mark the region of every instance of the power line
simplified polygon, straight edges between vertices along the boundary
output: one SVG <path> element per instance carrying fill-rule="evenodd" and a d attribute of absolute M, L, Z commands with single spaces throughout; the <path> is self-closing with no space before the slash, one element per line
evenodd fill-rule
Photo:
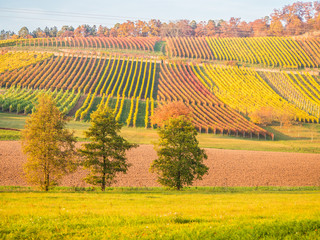
<path fill-rule="evenodd" d="M 119 16 L 111 15 L 91 14 L 86 13 L 66 12 L 51 11 L 41 10 L 27 9 L 19 8 L 21 9 L 5 8 L 0 8 L 1 11 L 4 12 L 22 13 L 25 14 L 43 14 L 47 15 L 60 16 L 75 17 L 82 18 L 103 19 L 122 20 L 130 20 L 128 19 L 136 20 L 140 19 L 145 20 L 150 20 L 155 18 L 148 18 L 138 17 L 140 18 L 135 17 Z M 167 21 L 168 20 L 160 19 L 159 20 Z"/>
<path fill-rule="evenodd" d="M 50 21 L 59 22 L 65 22 L 63 23 L 70 22 L 77 23 L 79 24 L 80 19 L 79 21 L 73 20 L 57 19 L 40 18 L 34 17 L 23 17 L 11 16 L 1 15 L 1 13 L 0 12 L 0 17 L 11 18 L 17 19 L 32 20 Z M 102 25 L 106 24 L 106 22 L 102 23 L 103 22 L 97 23 L 99 22 L 91 22 L 85 21 L 84 25 L 85 24 L 91 24 L 98 25 Z"/>
<path fill-rule="evenodd" d="M 66 12 L 50 11 L 46 11 L 30 9 L 26 9 L 0 8 L 1 12 L 0 13 L 0 17 L 5 18 L 9 18 L 29 20 L 39 20 L 43 21 L 62 22 L 66 23 L 71 22 L 79 24 L 80 21 L 85 21 L 84 25 L 85 24 L 104 25 L 109 23 L 112 24 L 116 23 L 111 20 L 122 20 L 130 18 L 133 19 L 132 17 L 117 16 L 111 15 L 88 14 L 86 13 Z M 40 15 L 46 15 L 68 17 L 73 19 L 52 19 L 39 17 L 27 16 L 14 16 L 2 15 L 2 12 L 13 13 L 25 14 Z M 216 32 L 221 34 L 226 32 L 231 33 L 231 32 L 244 33 L 255 31 L 257 30 L 254 26 L 250 26 L 251 30 L 246 31 L 238 29 L 230 30 L 226 30 L 216 29 L 212 31 Z M 84 18 L 97 19 L 101 20 L 97 22 L 89 22 L 84 20 Z M 175 26 L 168 29 L 171 30 L 181 30 L 185 28 Z M 310 26 L 304 26 L 303 29 L 305 30 L 309 30 Z M 291 30 L 291 27 L 284 27 L 285 30 Z M 101 19 L 105 19 L 107 21 L 102 23 Z M 73 18 L 81 18 L 81 20 L 76 20 Z M 146 18 L 138 18 L 141 19 L 148 19 Z M 209 30 L 204 29 L 205 32 Z M 159 20 L 161 19 L 156 19 Z M 219 21 L 214 21 L 217 22 Z"/>

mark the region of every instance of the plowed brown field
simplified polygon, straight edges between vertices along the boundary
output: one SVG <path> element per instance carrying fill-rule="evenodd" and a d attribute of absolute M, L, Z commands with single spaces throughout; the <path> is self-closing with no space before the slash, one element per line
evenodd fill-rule
<path fill-rule="evenodd" d="M 202 181 L 197 181 L 194 186 L 320 186 L 320 154 L 283 153 L 273 152 L 245 151 L 212 149 L 206 149 L 208 158 L 204 163 L 210 168 L 208 176 L 207 174 Z M 156 157 L 156 153 L 153 149 L 153 145 L 141 145 L 141 146 L 128 152 L 127 156 L 129 161 L 132 165 L 125 176 L 122 174 L 117 177 L 118 182 L 113 186 L 127 186 L 148 187 L 159 186 L 156 181 L 156 176 L 148 171 L 151 163 Z M 0 185 L 13 186 L 28 186 L 28 184 L 23 178 L 22 167 L 26 160 L 26 156 L 22 153 L 20 142 L 16 141 L 0 141 Z M 82 180 L 85 174 L 84 170 L 78 170 L 77 172 L 64 178 L 59 185 L 66 186 L 88 186 Z"/>

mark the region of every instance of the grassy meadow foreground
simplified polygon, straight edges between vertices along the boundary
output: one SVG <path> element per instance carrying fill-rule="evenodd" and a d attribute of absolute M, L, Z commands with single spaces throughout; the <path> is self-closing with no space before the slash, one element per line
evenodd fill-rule
<path fill-rule="evenodd" d="M 196 188 L 186 189 L 182 192 L 172 191 L 166 191 L 161 188 L 137 189 L 125 188 L 109 189 L 106 193 L 96 192 L 55 192 L 47 193 L 24 190 L 20 192 L 6 192 L 9 188 L 2 188 L 0 195 L 0 239 L 7 239 L 166 239 L 316 239 L 320 238 L 319 232 L 320 224 L 320 193 L 318 188 L 277 188 Z"/>

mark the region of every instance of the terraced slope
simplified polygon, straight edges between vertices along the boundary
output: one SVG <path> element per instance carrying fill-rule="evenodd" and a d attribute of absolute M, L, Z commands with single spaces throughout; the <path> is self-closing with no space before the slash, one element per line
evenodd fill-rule
<path fill-rule="evenodd" d="M 151 58 L 129 57 L 120 53 L 116 56 L 88 51 L 83 55 L 70 53 L 57 55 L 37 53 L 9 53 L 0 55 L 7 61 L 1 61 L 0 66 L 4 70 L 0 75 L 0 87 L 7 88 L 7 92 L 0 97 L 0 107 L 5 111 L 21 113 L 30 113 L 39 94 L 46 92 L 53 95 L 59 103 L 62 111 L 71 112 L 77 120 L 89 120 L 91 112 L 104 104 L 113 108 L 117 120 L 129 126 L 138 127 L 151 127 L 149 117 L 153 115 L 156 105 L 169 101 L 182 101 L 192 110 L 194 118 L 193 123 L 200 132 L 217 133 L 241 136 L 273 137 L 270 133 L 247 120 L 251 113 L 262 107 L 270 106 L 280 112 L 287 112 L 294 116 L 297 121 L 310 122 L 318 122 L 320 105 L 320 85 L 319 78 L 308 73 L 288 72 L 259 72 L 246 68 L 225 67 L 206 64 L 183 63 L 167 60 L 161 62 Z M 227 48 L 215 38 L 217 45 L 215 54 L 207 38 L 191 39 L 194 46 L 188 45 L 188 39 L 182 39 L 178 46 L 177 39 L 171 38 L 180 49 L 180 54 L 185 54 L 191 58 L 215 58 L 223 55 L 222 49 L 218 50 L 218 46 L 222 47 L 226 51 L 224 56 L 230 60 L 234 54 L 228 53 Z M 38 39 L 36 40 L 24 40 L 26 45 L 78 47 L 76 39 Z M 285 66 L 300 67 L 307 63 L 311 65 L 317 61 L 315 57 L 309 61 L 311 55 L 300 54 L 297 48 L 287 48 L 287 52 L 294 51 L 307 62 L 292 57 L 282 60 L 294 63 Z M 309 52 L 317 53 L 317 42 L 312 40 L 301 40 L 301 46 L 309 47 Z M 108 47 L 97 40 L 86 38 L 83 47 Z M 179 54 L 179 50 L 174 50 L 169 46 L 172 55 Z M 182 46 L 189 50 L 182 53 Z M 273 61 L 271 56 L 265 58 L 269 61 Z M 250 39 L 252 43 L 259 40 Z M 282 39 L 286 41 L 294 41 L 289 39 Z M 134 40 L 126 38 L 128 42 Z M 76 105 L 78 109 L 71 109 Z M 195 49 L 197 43 L 200 47 Z"/>
<path fill-rule="evenodd" d="M 104 101 L 112 107 L 115 108 L 116 118 L 130 126 L 150 126 L 149 116 L 152 115 L 154 110 L 157 87 L 156 73 L 157 65 L 155 61 L 142 59 L 114 57 L 99 56 L 91 56 L 93 57 L 69 55 L 54 57 L 22 69 L 11 72 L 8 71 L 0 76 L 0 84 L 4 87 L 17 87 L 37 89 L 65 91 L 65 93 L 72 91 L 75 93 L 86 95 L 83 105 L 75 112 L 75 119 L 88 119 L 90 112 L 97 107 L 100 101 Z M 6 106 L 10 106 L 11 100 L 6 99 Z M 3 108 L 7 111 L 7 107 Z"/>
<path fill-rule="evenodd" d="M 30 113 L 34 111 L 34 107 L 37 102 L 39 96 L 45 93 L 51 96 L 55 101 L 61 112 L 68 114 L 78 101 L 80 97 L 80 92 L 77 94 L 74 93 L 74 89 L 72 92 L 60 90 L 58 92 L 57 90 L 53 91 L 47 90 L 48 91 L 42 90 L 35 90 L 24 88 L 11 88 L 2 95 L 0 95 L 0 106 L 2 111 L 8 111 L 14 113 L 22 113 L 26 114 Z"/>
<path fill-rule="evenodd" d="M 67 56 L 52 57 L 46 60 L 12 72 L 8 71 L 0 75 L 0 86 L 5 87 L 17 86 L 38 89 L 57 89 L 81 91 L 85 94 L 92 93 L 99 95 L 105 94 L 117 97 L 119 95 L 126 97 L 138 97 L 143 99 L 154 98 L 155 94 L 155 70 L 157 66 L 154 61 L 141 59 L 129 58 L 125 59 L 118 57 L 94 56 L 90 57 L 86 56 L 76 57 L 72 55 L 65 55 Z"/>
<path fill-rule="evenodd" d="M 319 119 L 320 117 L 320 85 L 319 78 L 316 77 L 307 72 L 304 74 L 299 73 L 295 74 L 282 73 L 268 72 L 259 72 L 259 75 L 263 77 L 270 86 L 274 89 L 282 96 L 290 102 L 294 104 L 299 108 L 303 110 L 309 114 Z"/>
<path fill-rule="evenodd" d="M 157 37 L 66 37 L 64 38 L 60 37 L 55 38 L 38 38 L 22 39 L 14 42 L 10 41 L 4 42 L 1 44 L 4 46 L 9 46 L 16 45 L 22 47 L 29 47 L 33 46 L 42 47 L 64 47 L 87 48 L 106 48 L 127 49 L 142 50 L 153 51 L 155 43 L 161 39 Z"/>
<path fill-rule="evenodd" d="M 311 67 L 316 68 L 320 67 L 320 38 L 296 39 L 288 37 L 262 37 L 240 38 L 218 38 L 212 37 L 186 38 L 166 38 L 169 55 L 175 57 L 211 59 L 243 62 L 253 64 L 262 64 L 265 66 L 277 67 L 294 68 Z"/>
<path fill-rule="evenodd" d="M 302 110 L 295 105 L 290 103 L 276 93 L 262 78 L 256 71 L 249 69 L 241 69 L 234 67 L 227 67 L 215 66 L 204 63 L 203 67 L 195 66 L 191 65 L 194 72 L 207 88 L 208 88 L 218 97 L 224 102 L 236 110 L 245 114 L 251 113 L 263 107 L 271 107 L 276 110 L 283 113 L 286 112 L 294 116 L 297 120 L 307 122 L 318 122 L 318 117 L 313 116 Z"/>
<path fill-rule="evenodd" d="M 46 53 L 26 52 L 8 52 L 10 53 L 2 54 L 0 56 L 0 73 L 7 72 L 14 70 L 16 71 L 21 68 L 43 61 L 45 59 L 49 58 L 54 54 Z"/>
<path fill-rule="evenodd" d="M 266 137 L 269 133 L 263 129 L 253 124 L 221 101 L 203 85 L 198 77 L 194 73 L 190 65 L 182 64 L 171 63 L 167 64 L 162 64 L 161 69 L 159 82 L 158 101 L 182 101 L 192 110 L 194 123 L 200 131 L 203 129 L 207 132 L 232 134 L 237 135 L 241 133 L 244 135 L 249 134 L 262 135 Z"/>

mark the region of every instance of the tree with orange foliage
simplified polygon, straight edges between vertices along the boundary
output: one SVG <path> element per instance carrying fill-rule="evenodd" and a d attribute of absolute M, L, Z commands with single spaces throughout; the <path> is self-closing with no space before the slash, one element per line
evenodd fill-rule
<path fill-rule="evenodd" d="M 241 21 L 238 25 L 238 33 L 239 37 L 247 37 L 252 36 L 252 27 L 245 21 Z"/>
<path fill-rule="evenodd" d="M 97 32 L 97 36 L 100 37 L 108 37 L 109 35 L 109 29 L 107 27 L 103 27 L 101 24 L 98 28 Z"/>
<path fill-rule="evenodd" d="M 270 27 L 270 34 L 273 36 L 282 36 L 283 34 L 284 28 L 280 20 L 275 20 L 271 22 Z"/>
<path fill-rule="evenodd" d="M 160 28 L 162 24 L 160 20 L 152 19 L 148 22 L 149 32 L 149 36 L 153 37 L 158 36 L 160 36 Z"/>
<path fill-rule="evenodd" d="M 155 110 L 154 114 L 151 118 L 151 123 L 154 125 L 163 126 L 164 122 L 170 119 L 171 118 L 175 118 L 180 116 L 184 116 L 188 119 L 192 118 L 191 117 L 191 111 L 183 102 L 177 101 L 175 102 L 171 102 L 163 105 L 159 105 Z"/>
<path fill-rule="evenodd" d="M 194 29 L 195 35 L 195 36 L 199 37 L 206 36 L 206 22 L 202 21 L 198 23 L 196 28 Z"/>
<path fill-rule="evenodd" d="M 147 23 L 145 21 L 137 20 L 135 23 L 135 34 L 136 38 L 138 36 L 143 37 L 147 37 L 149 33 L 149 27 Z"/>
<path fill-rule="evenodd" d="M 127 20 L 127 22 L 120 24 L 118 29 L 117 32 L 119 37 L 123 37 L 134 36 L 135 34 L 135 26 L 134 22 Z"/>
<path fill-rule="evenodd" d="M 250 116 L 251 121 L 257 124 L 263 125 L 265 126 L 270 125 L 274 122 L 276 122 L 280 123 L 280 127 L 283 126 L 288 126 L 292 125 L 294 118 L 294 116 L 287 111 L 281 111 L 272 107 L 261 107 L 250 114 L 249 118 Z"/>
<path fill-rule="evenodd" d="M 257 124 L 264 125 L 268 125 L 272 124 L 272 123 L 274 119 L 274 109 L 271 107 L 262 107 L 258 109 L 257 109 L 250 114 L 249 115 L 251 121 Z"/>
<path fill-rule="evenodd" d="M 258 19 L 250 23 L 251 27 L 252 27 L 254 34 L 255 37 L 267 36 L 269 28 L 268 21 L 269 21 L 269 17 L 263 17 L 265 18 Z"/>
<path fill-rule="evenodd" d="M 205 35 L 208 36 L 215 36 L 217 32 L 218 28 L 217 30 L 216 25 L 214 21 L 213 20 L 209 20 L 206 26 L 205 27 Z"/>

